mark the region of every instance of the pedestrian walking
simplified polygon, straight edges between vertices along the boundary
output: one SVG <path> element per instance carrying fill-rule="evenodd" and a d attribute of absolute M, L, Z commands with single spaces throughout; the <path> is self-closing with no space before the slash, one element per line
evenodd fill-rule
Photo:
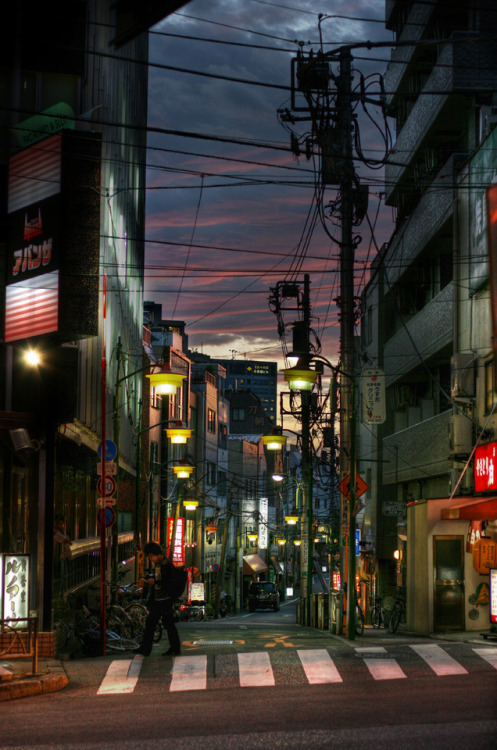
<path fill-rule="evenodd" d="M 144 656 L 149 656 L 152 649 L 154 631 L 157 624 L 161 619 L 166 629 L 169 641 L 169 649 L 161 655 L 180 656 L 180 641 L 173 614 L 173 606 L 175 598 L 174 589 L 175 570 L 172 562 L 164 558 L 160 545 L 154 542 L 148 542 L 144 548 L 144 552 L 154 573 L 144 579 L 144 585 L 149 587 L 150 593 L 148 604 L 149 613 L 146 620 L 142 644 L 135 652 Z"/>

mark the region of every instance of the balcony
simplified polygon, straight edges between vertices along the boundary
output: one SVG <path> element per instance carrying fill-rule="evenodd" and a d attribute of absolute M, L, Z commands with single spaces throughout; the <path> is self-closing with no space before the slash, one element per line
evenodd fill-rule
<path fill-rule="evenodd" d="M 383 481 L 385 485 L 424 479 L 448 474 L 453 466 L 449 456 L 451 452 L 449 441 L 449 430 L 453 410 L 449 410 L 384 438 L 383 443 L 384 456 L 390 461 L 383 466 Z"/>
<path fill-rule="evenodd" d="M 426 361 L 449 345 L 453 338 L 454 284 L 449 282 L 424 308 L 408 321 L 406 325 L 386 342 L 384 349 L 384 360 L 389 363 L 386 387 L 390 386 L 397 380 L 419 366 L 420 361 Z"/>

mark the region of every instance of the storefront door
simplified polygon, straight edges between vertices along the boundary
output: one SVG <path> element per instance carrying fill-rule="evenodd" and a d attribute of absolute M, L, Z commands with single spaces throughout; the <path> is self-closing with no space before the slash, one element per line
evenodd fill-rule
<path fill-rule="evenodd" d="M 433 540 L 434 598 L 434 631 L 455 630 L 464 630 L 464 536 L 435 536 Z"/>

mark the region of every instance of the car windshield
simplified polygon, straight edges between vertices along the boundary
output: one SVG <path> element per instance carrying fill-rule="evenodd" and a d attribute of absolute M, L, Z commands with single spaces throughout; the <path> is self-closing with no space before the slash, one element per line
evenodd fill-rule
<path fill-rule="evenodd" d="M 268 583 L 263 583 L 253 584 L 252 589 L 254 593 L 269 593 L 274 591 L 274 584 L 270 582 L 266 582 Z"/>

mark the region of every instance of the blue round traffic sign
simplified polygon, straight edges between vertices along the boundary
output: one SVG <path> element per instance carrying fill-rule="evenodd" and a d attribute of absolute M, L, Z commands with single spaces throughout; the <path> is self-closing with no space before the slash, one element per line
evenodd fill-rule
<path fill-rule="evenodd" d="M 105 458 L 106 462 L 112 461 L 116 458 L 117 454 L 117 447 L 115 443 L 111 440 L 106 440 L 105 443 L 106 448 L 105 451 Z M 102 443 L 100 443 L 97 450 L 99 458 L 102 459 Z"/>
<path fill-rule="evenodd" d="M 114 508 L 110 507 L 106 507 L 98 510 L 97 517 L 97 521 L 100 526 L 102 523 L 108 528 L 113 526 L 116 521 L 117 516 Z"/>

